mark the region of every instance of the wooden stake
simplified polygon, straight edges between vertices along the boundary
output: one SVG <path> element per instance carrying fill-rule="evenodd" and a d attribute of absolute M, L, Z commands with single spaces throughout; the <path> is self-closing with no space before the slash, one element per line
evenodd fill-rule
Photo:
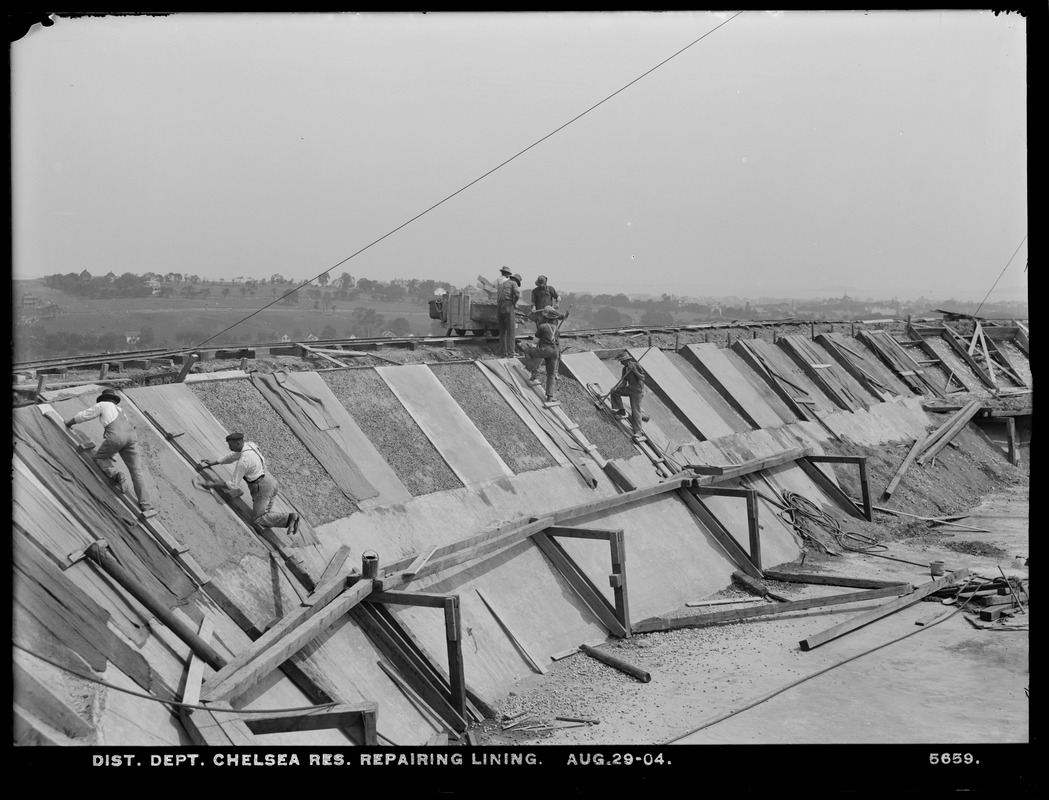
<path fill-rule="evenodd" d="M 1016 427 L 1016 422 L 1014 417 L 1006 417 L 1006 428 L 1008 440 L 1008 457 L 1011 464 L 1015 466 L 1019 464 L 1019 452 Z"/>

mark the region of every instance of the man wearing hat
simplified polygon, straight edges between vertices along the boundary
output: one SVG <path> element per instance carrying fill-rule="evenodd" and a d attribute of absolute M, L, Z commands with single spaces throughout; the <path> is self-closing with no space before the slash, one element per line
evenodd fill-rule
<path fill-rule="evenodd" d="M 538 367 L 545 362 L 546 374 L 546 398 L 548 402 L 555 401 L 554 388 L 559 356 L 558 334 L 556 322 L 562 315 L 550 305 L 541 310 L 536 337 L 538 345 L 523 344 L 522 349 L 525 354 L 524 366 L 530 371 L 530 381 L 538 382 Z"/>
<path fill-rule="evenodd" d="M 516 306 L 520 299 L 521 275 L 513 274 L 499 286 L 497 296 L 497 309 L 500 333 L 500 340 L 497 353 L 502 357 L 514 357 L 516 349 L 515 337 L 516 333 Z"/>
<path fill-rule="evenodd" d="M 512 270 L 505 265 L 500 268 L 500 274 L 496 279 L 494 284 L 497 290 L 504 283 L 512 277 Z"/>
<path fill-rule="evenodd" d="M 630 419 L 632 429 L 635 436 L 642 433 L 642 421 L 647 421 L 648 417 L 643 414 L 642 403 L 646 374 L 641 366 L 627 351 L 623 351 L 615 358 L 621 363 L 622 371 L 620 380 L 610 393 L 611 403 L 614 412 L 621 417 L 627 417 L 622 397 L 629 397 L 631 406 Z"/>
<path fill-rule="evenodd" d="M 533 318 L 537 325 L 537 335 L 538 333 L 538 328 L 543 322 L 543 310 L 549 307 L 556 307 L 559 300 L 559 296 L 556 290 L 548 284 L 547 276 L 539 275 L 535 282 L 536 286 L 531 293 L 531 299 L 533 311 Z"/>
<path fill-rule="evenodd" d="M 67 428 L 98 417 L 104 427 L 103 442 L 91 456 L 106 476 L 112 480 L 121 493 L 126 492 L 126 477 L 115 467 L 115 457 L 118 453 L 128 469 L 141 512 L 151 517 L 156 512 L 151 503 L 146 474 L 141 464 L 135 429 L 119 405 L 122 398 L 111 389 L 105 389 L 96 399 L 96 404 L 80 412 L 64 422 Z"/>
<path fill-rule="evenodd" d="M 274 477 L 268 472 L 265 459 L 262 455 L 257 444 L 251 441 L 245 441 L 243 433 L 235 432 L 225 437 L 231 454 L 218 460 L 204 460 L 199 463 L 202 469 L 220 464 L 228 464 L 236 462 L 233 477 L 224 484 L 205 483 L 205 487 L 212 488 L 224 487 L 232 491 L 237 489 L 242 478 L 247 483 L 253 503 L 252 518 L 256 525 L 266 528 L 287 527 L 289 535 L 294 535 L 297 531 L 300 515 L 296 513 L 282 513 L 273 511 L 273 505 L 278 492 L 279 486 Z"/>

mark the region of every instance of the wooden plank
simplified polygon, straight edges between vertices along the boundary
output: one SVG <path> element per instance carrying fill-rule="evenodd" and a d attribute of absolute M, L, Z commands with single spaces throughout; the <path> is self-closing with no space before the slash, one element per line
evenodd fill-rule
<path fill-rule="evenodd" d="M 910 592 L 912 588 L 908 583 L 885 588 L 768 604 L 669 618 L 653 617 L 634 624 L 634 633 L 670 630 L 739 621 L 776 615 L 813 608 L 857 602 L 866 602 L 887 597 L 893 597 Z"/>
<path fill-rule="evenodd" d="M 978 412 L 980 407 L 980 401 L 972 401 L 966 408 L 949 420 L 947 426 L 937 441 L 927 444 L 918 458 L 918 463 L 922 464 L 934 457 L 961 431 Z"/>
<path fill-rule="evenodd" d="M 367 598 L 367 602 L 396 604 L 425 607 L 439 608 L 444 609 L 450 595 L 419 592 L 373 591 L 371 595 Z"/>
<path fill-rule="evenodd" d="M 821 470 L 806 459 L 801 459 L 796 462 L 821 490 L 831 498 L 840 508 L 856 518 L 864 519 L 864 513 L 860 509 L 855 501 L 850 498 Z"/>
<path fill-rule="evenodd" d="M 816 453 L 815 447 L 798 447 L 786 450 L 771 456 L 755 459 L 736 465 L 699 465 L 687 464 L 686 468 L 702 474 L 714 476 L 716 480 L 708 482 L 725 481 L 754 473 L 766 469 L 775 467 L 807 457 Z"/>
<path fill-rule="evenodd" d="M 417 576 L 421 569 L 426 565 L 436 552 L 439 547 L 435 546 L 426 551 L 421 552 L 403 572 L 406 577 L 413 577 Z"/>
<path fill-rule="evenodd" d="M 1010 463 L 1015 466 L 1019 464 L 1019 448 L 1018 444 L 1016 422 L 1014 417 L 1006 417 L 1006 427 L 1008 446 L 1008 458 Z"/>
<path fill-rule="evenodd" d="M 52 692 L 45 684 L 40 681 L 29 667 L 29 662 L 16 650 L 13 662 L 13 701 L 23 709 L 50 726 L 73 738 L 86 738 L 94 735 L 96 729 L 72 707 Z"/>
<path fill-rule="evenodd" d="M 813 364 L 818 363 L 818 358 L 807 341 L 803 337 L 796 335 L 789 335 L 778 338 L 778 345 L 790 355 L 814 384 L 820 388 L 829 398 L 844 410 L 853 411 L 866 405 L 852 395 L 830 368 L 815 368 Z"/>
<path fill-rule="evenodd" d="M 351 548 L 347 545 L 342 545 L 338 549 L 324 570 L 317 582 L 319 586 L 327 584 L 337 577 L 349 554 Z"/>
<path fill-rule="evenodd" d="M 368 715 L 375 716 L 378 711 L 378 704 L 370 700 L 354 703 L 344 703 L 334 706 L 305 711 L 300 710 L 276 711 L 265 713 L 252 713 L 243 717 L 243 721 L 254 734 L 267 734 L 344 728 L 358 729 L 363 739 L 365 732 L 364 717 Z M 364 741 L 365 745 L 376 745 L 375 741 Z"/>
<path fill-rule="evenodd" d="M 853 351 L 845 352 L 846 348 L 839 342 L 829 338 L 825 334 L 820 334 L 817 339 L 843 369 L 875 398 L 881 400 L 890 400 L 893 394 L 882 385 L 868 372 L 862 368 L 858 362 L 862 358 Z"/>
<path fill-rule="evenodd" d="M 626 555 L 624 532 L 620 530 L 615 532 L 616 534 L 610 542 L 610 550 L 612 569 L 612 574 L 609 580 L 613 590 L 615 611 L 617 618 L 624 629 L 627 637 L 632 635 L 632 626 L 629 608 L 629 598 L 627 582 Z"/>
<path fill-rule="evenodd" d="M 808 584 L 827 585 L 856 588 L 873 589 L 893 587 L 899 586 L 901 582 L 897 580 L 879 580 L 828 574 L 791 572 L 782 570 L 766 569 L 764 575 L 766 579 L 788 582 Z"/>
<path fill-rule="evenodd" d="M 429 368 L 423 365 L 403 365 L 396 367 L 379 367 L 376 371 L 405 408 L 464 485 L 471 486 L 505 477 L 512 477 L 513 473 Z"/>
<path fill-rule="evenodd" d="M 276 625 L 261 636 L 248 648 L 236 656 L 224 667 L 205 683 L 202 691 L 206 697 L 223 681 L 238 671 L 277 643 L 288 633 L 322 610 L 345 590 L 347 583 L 345 578 L 338 578 L 316 588 L 309 598 L 310 603 L 288 614 Z"/>
<path fill-rule="evenodd" d="M 581 599 L 613 635 L 624 638 L 626 632 L 613 607 L 561 546 L 544 533 L 538 533 L 531 538 Z"/>
<path fill-rule="evenodd" d="M 967 351 L 965 347 L 958 339 L 957 335 L 950 329 L 941 329 L 940 334 L 942 338 L 946 340 L 949 345 L 962 360 L 968 365 L 984 384 L 992 388 L 996 388 L 996 383 L 991 376 Z"/>
<path fill-rule="evenodd" d="M 551 526 L 544 531 L 548 536 L 559 536 L 572 538 L 595 539 L 609 541 L 623 531 L 620 529 L 616 530 L 608 529 L 579 528 L 559 526 Z"/>
<path fill-rule="evenodd" d="M 920 602 L 923 598 L 944 586 L 969 575 L 969 570 L 962 568 L 953 573 L 921 585 L 905 596 L 885 604 L 880 607 L 800 641 L 799 645 L 803 651 L 807 651 L 905 608 Z"/>
<path fill-rule="evenodd" d="M 348 588 L 303 623 L 286 634 L 238 671 L 216 684 L 203 698 L 209 700 L 219 700 L 238 696 L 271 672 L 365 598 L 372 590 L 371 581 L 363 580 Z"/>
<path fill-rule="evenodd" d="M 724 550 L 732 562 L 747 574 L 758 579 L 762 579 L 762 572 L 752 563 L 748 554 L 744 551 L 731 534 L 714 515 L 692 492 L 686 489 L 681 489 L 677 493 L 689 509 L 700 519 L 704 527 Z"/>
<path fill-rule="evenodd" d="M 467 703 L 467 696 L 462 647 L 462 632 L 460 606 L 460 599 L 458 595 L 445 597 L 444 614 L 447 651 L 450 698 L 453 708 L 464 718 L 468 716 Z"/>
<path fill-rule="evenodd" d="M 919 437 L 914 443 L 904 460 L 899 467 L 883 493 L 883 497 L 890 497 L 895 490 L 904 475 L 917 456 L 922 450 L 928 437 Z"/>
<path fill-rule="evenodd" d="M 517 638 L 506 624 L 501 616 L 483 594 L 479 588 L 475 590 L 482 601 L 496 620 L 500 627 L 511 641 L 533 670 L 540 674 L 545 674 L 549 671 L 531 655 L 521 642 Z"/>

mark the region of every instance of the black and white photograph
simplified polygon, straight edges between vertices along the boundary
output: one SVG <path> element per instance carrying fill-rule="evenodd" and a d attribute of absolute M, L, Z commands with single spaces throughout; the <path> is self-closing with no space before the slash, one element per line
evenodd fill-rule
<path fill-rule="evenodd" d="M 15 763 L 97 781 L 174 779 L 341 780 L 346 788 L 616 790 L 671 787 L 721 769 L 751 792 L 775 776 L 779 790 L 1032 789 L 1029 645 L 1029 514 L 1033 401 L 1028 288 L 1029 101 L 1036 17 L 1020 9 L 555 11 L 9 12 L 12 420 L 12 731 Z"/>

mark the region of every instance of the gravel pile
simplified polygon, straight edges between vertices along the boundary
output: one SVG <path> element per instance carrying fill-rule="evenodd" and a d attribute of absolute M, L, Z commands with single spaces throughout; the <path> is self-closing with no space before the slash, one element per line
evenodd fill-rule
<path fill-rule="evenodd" d="M 277 414 L 269 404 L 247 380 L 225 380 L 188 384 L 191 390 L 228 431 L 242 431 L 246 441 L 256 442 L 266 460 L 267 468 L 280 485 L 280 494 L 294 505 L 312 525 L 319 525 L 353 514 L 358 508 L 338 487 L 319 462 Z M 215 459 L 229 452 L 223 440 L 215 443 Z"/>
<path fill-rule="evenodd" d="M 528 428 L 497 391 L 473 364 L 432 365 L 430 369 L 506 464 L 517 474 L 557 465 L 555 461 Z"/>
<path fill-rule="evenodd" d="M 580 431 L 592 444 L 596 445 L 601 456 L 607 459 L 630 458 L 637 454 L 628 436 L 611 416 L 597 409 L 586 390 L 571 378 L 560 375 L 556 385 L 556 394 L 561 403 L 561 408 L 570 419 L 580 426 Z"/>
<path fill-rule="evenodd" d="M 463 484 L 455 475 L 440 454 L 383 380 L 373 369 L 359 369 L 320 373 L 335 395 L 352 416 L 367 437 L 413 495 L 417 496 L 439 491 L 461 488 Z"/>

